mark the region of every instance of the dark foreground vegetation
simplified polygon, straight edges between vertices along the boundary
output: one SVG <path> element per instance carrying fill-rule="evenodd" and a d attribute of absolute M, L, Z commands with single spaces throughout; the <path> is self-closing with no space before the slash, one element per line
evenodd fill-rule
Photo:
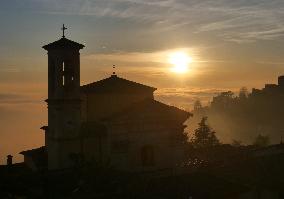
<path fill-rule="evenodd" d="M 199 199 L 210 198 L 225 198 L 284 198 L 284 175 L 283 171 L 284 163 L 284 144 L 279 144 L 266 147 L 248 146 L 242 146 L 222 145 L 217 145 L 197 148 L 192 146 L 188 146 L 185 161 L 172 170 L 137 173 L 126 173 L 114 171 L 110 168 L 101 168 L 94 165 L 83 165 L 68 170 L 52 171 L 43 170 L 36 172 L 29 170 L 22 163 L 5 166 L 0 166 L 0 194 L 2 199 L 15 198 L 84 198 L 88 199 L 95 198 L 103 199 L 116 198 L 125 198 L 182 199 L 195 198 Z"/>

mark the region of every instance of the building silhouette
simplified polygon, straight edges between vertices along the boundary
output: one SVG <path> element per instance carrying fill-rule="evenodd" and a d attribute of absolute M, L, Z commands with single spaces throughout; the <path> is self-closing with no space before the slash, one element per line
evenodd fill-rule
<path fill-rule="evenodd" d="M 183 133 L 185 127 L 184 122 L 192 115 L 187 112 L 154 100 L 155 88 L 121 78 L 114 73 L 108 78 L 85 85 L 80 86 L 80 56 L 79 51 L 85 46 L 65 38 L 64 33 L 65 28 L 63 25 L 63 37 L 57 41 L 42 47 L 48 51 L 48 97 L 46 101 L 48 105 L 48 125 L 40 128 L 45 131 L 45 146 L 21 152 L 24 157 L 24 163 L 13 163 L 11 154 L 7 156 L 7 165 L 0 165 L 0 198 L 172 198 L 192 198 L 196 199 L 215 198 L 257 199 L 262 198 L 283 198 L 283 179 L 284 147 L 282 140 L 280 144 L 267 146 L 252 146 L 220 144 L 203 147 L 195 147 L 191 145 L 185 145 L 186 137 Z M 263 97 L 265 103 L 260 106 L 267 105 L 274 95 L 283 103 L 284 77 L 279 77 L 279 85 L 266 85 L 264 89 L 255 92 L 237 101 L 244 102 L 249 101 L 251 97 Z M 161 171 L 177 169 L 176 165 L 183 167 L 183 171 L 172 175 L 162 175 L 158 172 L 150 172 L 150 176 L 144 175 L 151 171 Z M 139 171 L 135 174 L 129 175 L 122 172 L 117 172 L 110 169 L 99 168 L 94 165 L 125 171 Z M 234 99 L 229 91 L 222 95 Z M 201 104 L 196 103 L 196 110 L 202 109 Z M 253 112 L 253 117 L 260 115 Z M 182 159 L 184 164 L 178 164 Z M 140 171 L 147 171 L 141 175 Z"/>
<path fill-rule="evenodd" d="M 102 166 L 127 171 L 150 171 L 160 169 L 172 169 L 182 159 L 183 145 L 185 138 L 183 134 L 185 127 L 184 123 L 191 115 L 190 113 L 154 100 L 154 94 L 155 88 L 119 77 L 114 72 L 110 77 L 80 87 L 80 51 L 85 46 L 68 39 L 63 34 L 63 38 L 42 47 L 48 52 L 48 97 L 46 101 L 48 106 L 48 125 L 41 128 L 45 133 L 45 147 L 21 152 L 25 157 L 25 163 L 32 168 L 39 169 L 35 165 L 45 161 L 41 159 L 46 156 L 48 169 L 63 169 L 73 167 L 90 162 Z"/>
<path fill-rule="evenodd" d="M 279 95 L 279 94 L 283 95 L 284 93 L 284 76 L 279 76 L 278 79 L 278 84 L 265 84 L 265 87 L 261 89 L 259 89 L 253 88 L 252 91 L 251 95 L 253 96 L 264 95 Z"/>

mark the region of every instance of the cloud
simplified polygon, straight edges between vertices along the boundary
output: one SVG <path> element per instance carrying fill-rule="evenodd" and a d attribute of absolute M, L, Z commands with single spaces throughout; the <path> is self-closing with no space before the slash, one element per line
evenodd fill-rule
<path fill-rule="evenodd" d="M 268 40 L 280 38 L 284 35 L 284 27 L 283 23 L 284 15 L 284 2 L 281 0 L 250 0 L 252 1 L 240 0 L 235 1 L 229 0 L 205 0 L 201 1 L 195 0 L 67 0 L 39 0 L 29 0 L 39 12 L 43 12 L 51 14 L 83 15 L 90 16 L 95 16 L 103 18 L 108 17 L 133 20 L 141 24 L 145 23 L 150 24 L 155 27 L 144 31 L 176 31 L 184 28 L 188 33 L 198 34 L 206 32 L 214 33 L 217 36 L 226 41 L 237 42 L 252 42 L 258 40 Z"/>
<path fill-rule="evenodd" d="M 181 51 L 186 53 L 193 58 L 194 61 L 202 62 L 199 58 L 199 53 L 201 49 L 201 47 L 195 47 L 187 48 L 183 47 L 185 48 L 179 48 L 167 49 L 159 51 L 147 52 L 122 52 L 124 51 L 119 52 L 115 52 L 97 53 L 86 55 L 82 58 L 85 59 L 90 60 L 111 61 L 115 62 L 120 61 L 120 62 L 137 63 L 153 63 L 168 64 L 169 62 L 169 55 L 172 53 L 176 52 Z"/>
<path fill-rule="evenodd" d="M 256 63 L 264 65 L 276 65 L 283 66 L 284 64 L 284 62 L 280 62 L 268 61 L 259 61 Z"/>
<path fill-rule="evenodd" d="M 34 96 L 30 95 L 23 95 L 11 93 L 0 93 L 0 105 L 7 104 L 19 104 L 42 103 L 42 100 L 41 100 Z"/>
<path fill-rule="evenodd" d="M 9 66 L 5 67 L 1 66 L 0 68 L 0 72 L 3 73 L 17 73 L 21 72 L 21 70 L 15 66 Z"/>
<path fill-rule="evenodd" d="M 212 97 L 224 91 L 228 91 L 228 89 L 205 88 L 181 88 L 177 87 L 175 88 L 166 88 L 158 89 L 155 93 L 156 100 L 157 99 L 170 105 L 174 105 L 183 109 L 190 110 L 192 109 L 193 105 L 196 100 L 200 100 L 201 101 L 203 105 L 208 105 L 208 104 L 212 99 Z"/>

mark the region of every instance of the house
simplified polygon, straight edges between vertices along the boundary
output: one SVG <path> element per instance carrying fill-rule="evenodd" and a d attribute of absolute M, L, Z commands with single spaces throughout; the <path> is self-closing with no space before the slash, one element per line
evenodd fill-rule
<path fill-rule="evenodd" d="M 26 166 L 34 171 L 39 171 L 43 169 L 46 169 L 47 161 L 47 154 L 46 149 L 45 147 L 41 147 L 39 148 L 33 149 L 25 151 L 20 152 L 24 157 L 24 162 Z"/>

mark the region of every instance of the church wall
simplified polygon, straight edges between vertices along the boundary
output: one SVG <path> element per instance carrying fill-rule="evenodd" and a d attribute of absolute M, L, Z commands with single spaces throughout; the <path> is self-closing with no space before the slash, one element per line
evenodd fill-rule
<path fill-rule="evenodd" d="M 132 123 L 131 127 L 126 123 L 118 123 L 114 124 L 109 128 L 111 144 L 113 149 L 114 143 L 128 143 L 127 150 L 123 150 L 116 152 L 111 150 L 111 164 L 114 165 L 118 169 L 129 171 L 143 171 L 166 170 L 171 170 L 174 166 L 178 160 L 176 158 L 176 153 L 178 150 L 176 146 L 172 144 L 172 134 L 176 133 L 176 125 L 171 127 L 170 122 L 168 122 L 168 125 L 154 123 L 150 124 L 145 121 L 143 126 L 139 125 L 139 120 L 137 123 Z M 153 165 L 145 166 L 143 163 L 141 155 L 141 150 L 146 146 L 150 146 L 153 148 L 154 158 Z"/>
<path fill-rule="evenodd" d="M 90 93 L 85 96 L 81 97 L 85 99 L 84 105 L 83 109 L 81 109 L 86 111 L 85 119 L 89 121 L 94 121 L 109 116 L 114 113 L 121 111 L 126 108 L 130 105 L 137 102 L 141 101 L 147 98 L 149 98 L 153 99 L 153 93 L 151 92 L 146 92 L 142 93 L 135 93 L 131 94 L 127 93 L 97 93 L 99 94 L 94 93 Z"/>
<path fill-rule="evenodd" d="M 109 147 L 107 137 L 105 136 L 99 137 L 101 136 L 97 136 L 93 137 L 89 137 L 85 139 L 84 138 L 83 149 L 84 157 L 87 162 L 91 162 L 96 164 L 100 166 L 105 166 L 108 164 L 109 160 Z"/>
<path fill-rule="evenodd" d="M 74 165 L 75 167 L 79 159 L 80 149 L 80 144 L 81 146 L 80 140 L 76 139 L 68 140 L 64 139 L 66 140 L 53 140 L 49 142 L 48 151 L 48 163 L 49 169 L 56 169 L 60 168 L 60 169 L 73 167 Z"/>
<path fill-rule="evenodd" d="M 49 105 L 48 110 L 49 108 L 49 124 L 50 122 L 49 128 L 48 137 L 57 138 L 71 138 L 79 136 L 80 126 L 81 120 L 80 105 L 76 104 L 77 103 L 72 104 L 67 101 L 60 104 Z"/>
<path fill-rule="evenodd" d="M 81 121 L 83 122 L 87 121 L 87 97 L 89 96 L 85 95 L 87 94 L 81 93 Z"/>
<path fill-rule="evenodd" d="M 47 136 L 46 135 L 47 141 L 47 146 L 46 144 L 48 155 L 48 165 L 49 169 L 60 169 L 69 167 L 74 165 L 74 160 L 71 159 L 72 154 L 80 154 L 80 140 L 78 139 L 80 131 L 80 120 L 81 116 L 80 111 L 80 105 L 75 101 L 66 100 L 61 102 L 49 103 L 48 107 L 49 113 L 49 128 Z"/>

